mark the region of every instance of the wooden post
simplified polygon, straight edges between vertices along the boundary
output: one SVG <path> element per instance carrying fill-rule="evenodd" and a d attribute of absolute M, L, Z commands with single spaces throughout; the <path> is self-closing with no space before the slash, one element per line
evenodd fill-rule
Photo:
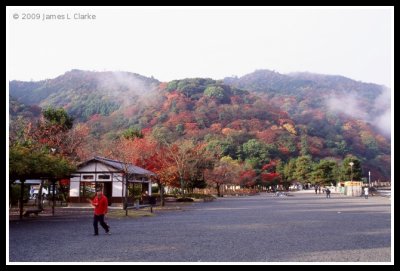
<path fill-rule="evenodd" d="M 126 173 L 124 177 L 125 177 L 125 204 L 126 210 L 125 208 L 126 214 L 127 217 L 128 215 L 128 176 Z"/>

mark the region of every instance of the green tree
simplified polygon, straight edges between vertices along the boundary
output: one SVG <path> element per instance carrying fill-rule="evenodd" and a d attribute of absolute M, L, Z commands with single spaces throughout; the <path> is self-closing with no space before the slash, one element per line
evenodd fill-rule
<path fill-rule="evenodd" d="M 341 168 L 341 173 L 342 181 L 352 181 L 350 180 L 356 181 L 360 181 L 363 176 L 362 172 L 361 161 L 355 156 L 348 155 L 343 161 Z M 350 163 L 354 163 L 351 167 Z"/>
<path fill-rule="evenodd" d="M 57 108 L 49 107 L 45 109 L 44 108 L 43 112 L 43 116 L 47 122 L 61 126 L 64 130 L 68 130 L 72 128 L 73 124 L 73 118 L 70 116 L 68 114 L 63 108 Z"/>
<path fill-rule="evenodd" d="M 269 163 L 269 150 L 267 144 L 255 139 L 251 139 L 242 145 L 241 152 L 241 158 L 252 165 L 254 167 L 252 168 L 257 168 L 259 169 L 265 164 Z"/>
<path fill-rule="evenodd" d="M 295 179 L 304 184 L 310 181 L 310 175 L 312 171 L 313 162 L 312 161 L 311 156 L 301 156 L 297 158 L 296 163 L 296 168 L 293 175 L 294 179 Z"/>
<path fill-rule="evenodd" d="M 238 157 L 236 155 L 236 151 L 237 147 L 231 142 L 227 139 L 211 139 L 207 140 L 207 150 L 213 152 L 218 152 L 219 156 L 229 156 L 234 158 Z"/>
<path fill-rule="evenodd" d="M 82 143 L 85 132 L 78 129 L 71 129 L 73 119 L 62 109 L 47 108 L 43 112 L 43 118 L 34 128 L 30 123 L 24 127 L 20 127 L 19 133 L 15 133 L 10 139 L 9 156 L 9 167 L 10 181 L 13 182 L 18 179 L 23 183 L 28 178 L 42 179 L 41 190 L 44 179 L 51 180 L 54 184 L 56 180 L 66 177 L 69 177 L 70 173 L 75 170 L 73 162 L 77 155 L 76 151 Z M 42 209 L 41 193 L 39 193 L 38 208 Z M 20 216 L 23 209 L 20 205 Z"/>
<path fill-rule="evenodd" d="M 337 155 L 338 154 L 342 156 L 342 157 L 351 150 L 349 149 L 345 140 L 340 140 L 342 141 L 334 143 L 336 144 Z"/>
<path fill-rule="evenodd" d="M 220 101 L 224 100 L 225 96 L 225 92 L 223 88 L 219 86 L 208 86 L 204 91 L 204 95 L 208 97 L 218 99 L 216 100 Z"/>
<path fill-rule="evenodd" d="M 301 145 L 300 152 L 301 156 L 305 156 L 309 154 L 308 147 L 307 136 L 305 132 L 304 131 L 301 137 Z"/>
<path fill-rule="evenodd" d="M 10 182 L 14 183 L 18 178 L 21 182 L 21 188 L 25 180 L 29 178 L 44 179 L 55 180 L 70 176 L 70 175 L 75 169 L 71 162 L 61 156 L 53 155 L 43 151 L 16 144 L 10 147 L 9 156 L 9 170 Z M 39 192 L 38 208 L 43 209 L 41 198 Z M 23 206 L 21 197 L 20 210 L 20 218 L 22 218 Z M 23 195 L 23 189 L 20 194 Z"/>
<path fill-rule="evenodd" d="M 177 136 L 176 134 L 166 127 L 162 126 L 160 127 L 155 127 L 152 131 L 152 137 L 158 142 L 163 145 L 167 145 L 172 143 L 176 140 Z"/>
<path fill-rule="evenodd" d="M 315 164 L 314 165 L 313 172 L 312 170 L 311 177 L 312 183 L 326 185 L 326 184 L 330 185 L 331 183 L 336 184 L 335 167 L 337 167 L 335 161 L 329 160 L 320 160 L 320 162 Z"/>
<path fill-rule="evenodd" d="M 130 139 L 132 140 L 136 138 L 143 138 L 143 135 L 139 128 L 131 127 L 129 129 L 125 130 L 122 134 L 122 136 L 126 139 Z"/>
<path fill-rule="evenodd" d="M 296 168 L 296 158 L 292 158 L 284 165 L 283 170 L 283 174 L 281 174 L 282 178 L 283 179 L 289 181 L 295 180 L 294 175 Z M 280 171 L 279 173 L 281 173 Z"/>
<path fill-rule="evenodd" d="M 286 175 L 284 174 L 286 173 L 285 170 L 286 166 L 290 163 L 285 164 L 282 160 L 279 159 L 276 163 L 276 172 L 281 176 L 281 180 L 282 184 L 285 188 L 287 191 L 289 187 L 291 182 L 291 179 Z M 288 175 L 293 174 L 288 172 Z M 293 165 L 293 162 L 292 163 Z"/>
<path fill-rule="evenodd" d="M 10 147 L 9 158 L 9 168 L 10 180 L 13 181 L 20 179 L 36 178 L 41 179 L 59 179 L 65 177 L 69 177 L 69 174 L 72 173 L 75 168 L 68 160 L 61 156 L 55 155 L 20 145 L 15 145 Z"/>
<path fill-rule="evenodd" d="M 166 90 L 170 92 L 176 90 L 178 85 L 178 81 L 176 80 L 172 80 L 174 81 L 170 81 L 167 86 L 166 89 Z"/>
<path fill-rule="evenodd" d="M 364 145 L 365 145 L 366 149 L 366 156 L 368 159 L 372 159 L 379 153 L 379 149 L 378 144 L 372 134 L 365 132 L 361 132 L 361 140 Z"/>

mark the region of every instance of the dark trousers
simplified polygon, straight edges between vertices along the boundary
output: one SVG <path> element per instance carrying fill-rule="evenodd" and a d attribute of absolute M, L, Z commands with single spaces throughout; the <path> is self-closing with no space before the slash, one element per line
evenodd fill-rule
<path fill-rule="evenodd" d="M 98 222 L 100 222 L 100 224 L 105 230 L 107 232 L 109 231 L 109 227 L 104 221 L 104 214 L 102 215 L 94 215 L 93 223 L 94 229 L 95 234 L 98 234 Z"/>

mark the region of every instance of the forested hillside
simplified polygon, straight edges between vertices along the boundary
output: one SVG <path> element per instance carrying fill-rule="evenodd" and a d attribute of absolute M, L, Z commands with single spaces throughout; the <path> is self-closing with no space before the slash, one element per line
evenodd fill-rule
<path fill-rule="evenodd" d="M 344 155 L 351 153 L 365 159 L 365 164 L 369 167 L 378 166 L 383 171 L 390 172 L 390 90 L 384 86 L 356 81 L 342 76 L 338 76 L 306 73 L 281 74 L 271 70 L 258 70 L 241 77 L 225 77 L 224 82 L 232 86 L 254 91 L 288 113 L 302 133 L 307 136 L 307 143 L 310 148 L 312 155 Z"/>
<path fill-rule="evenodd" d="M 231 169 L 236 165 L 241 167 L 236 178 L 243 184 L 252 185 L 269 182 L 310 181 L 314 182 L 331 181 L 349 178 L 346 161 L 355 160 L 360 161 L 360 171 L 356 178 L 363 178 L 369 170 L 374 179 L 390 180 L 390 139 L 374 125 L 374 117 L 384 113 L 387 108 L 380 107 L 372 100 L 377 99 L 386 91 L 384 87 L 355 81 L 339 76 L 328 76 L 303 73 L 284 75 L 270 71 L 260 71 L 238 78 L 226 78 L 220 81 L 206 78 L 197 78 L 177 80 L 162 83 L 154 79 L 131 73 L 117 72 L 94 72 L 74 70 L 56 78 L 38 82 L 10 81 L 10 116 L 27 114 L 24 107 L 34 108 L 51 106 L 64 108 L 75 120 L 75 124 L 89 132 L 81 159 L 98 154 L 111 155 L 115 142 L 146 140 L 145 146 L 160 142 L 172 149 L 181 141 L 203 147 L 217 157 L 207 165 L 203 164 L 204 170 L 219 169 L 229 163 Z M 348 114 L 342 110 L 336 110 L 334 104 L 344 95 L 353 95 L 364 105 L 367 113 Z M 202 172 L 195 179 L 211 177 L 213 172 Z M 314 173 L 328 165 L 328 173 L 320 174 Z"/>

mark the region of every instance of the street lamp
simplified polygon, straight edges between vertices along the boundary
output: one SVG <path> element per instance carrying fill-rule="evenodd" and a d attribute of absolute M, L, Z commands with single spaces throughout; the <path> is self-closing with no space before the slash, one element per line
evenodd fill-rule
<path fill-rule="evenodd" d="M 352 168 L 354 164 L 355 163 L 351 162 L 349 164 L 351 168 L 351 181 L 353 181 L 353 179 Z"/>
<path fill-rule="evenodd" d="M 52 184 L 52 186 L 50 186 L 49 191 L 50 193 L 50 188 L 52 188 L 52 214 L 54 217 L 55 211 L 55 193 L 56 179 L 52 178 L 51 180 Z M 51 148 L 50 150 L 52 155 L 54 155 L 55 154 L 57 149 L 55 148 Z"/>
<path fill-rule="evenodd" d="M 353 189 L 353 182 L 352 184 L 353 179 L 352 168 L 354 164 L 355 163 L 351 162 L 349 164 L 351 168 L 351 182 L 352 192 L 352 196 L 354 196 Z"/>
<path fill-rule="evenodd" d="M 370 171 L 368 172 L 369 178 L 369 182 L 368 180 L 369 186 L 370 188 L 371 186 L 370 182 L 371 178 L 371 172 Z"/>

